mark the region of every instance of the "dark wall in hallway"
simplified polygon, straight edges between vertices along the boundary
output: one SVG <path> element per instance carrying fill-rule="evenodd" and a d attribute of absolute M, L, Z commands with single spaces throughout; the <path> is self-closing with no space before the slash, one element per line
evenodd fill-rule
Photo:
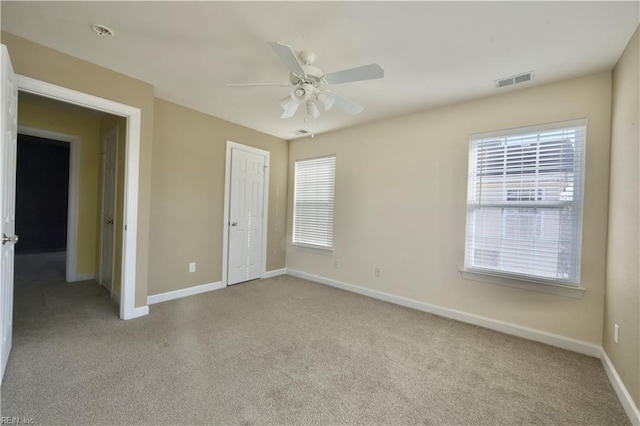
<path fill-rule="evenodd" d="M 68 195 L 70 148 L 69 143 L 56 141 L 18 134 L 17 159 L 16 205 L 16 233 L 20 239 L 16 247 L 16 253 L 26 253 L 62 250 L 66 250 Z"/>

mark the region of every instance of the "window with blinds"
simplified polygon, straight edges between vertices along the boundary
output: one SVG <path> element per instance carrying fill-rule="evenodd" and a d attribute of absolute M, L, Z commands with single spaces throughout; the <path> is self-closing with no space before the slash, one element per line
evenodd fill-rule
<path fill-rule="evenodd" d="M 335 168 L 336 160 L 335 156 L 317 158 L 295 161 L 294 192 L 293 243 L 331 249 L 333 245 L 334 195 L 335 183 Z"/>
<path fill-rule="evenodd" d="M 583 198 L 583 187 L 586 129 L 586 119 L 497 133 L 472 136 L 470 144 L 465 266 L 466 270 L 524 279 L 539 280 L 571 285 L 579 285 Z"/>

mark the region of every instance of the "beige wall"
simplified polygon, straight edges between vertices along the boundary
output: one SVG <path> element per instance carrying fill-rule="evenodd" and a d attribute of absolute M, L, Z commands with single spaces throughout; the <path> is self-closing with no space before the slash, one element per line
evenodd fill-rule
<path fill-rule="evenodd" d="M 640 117 L 639 98 L 640 100 L 639 29 L 634 35 L 613 71 L 613 79 L 610 180 L 609 223 L 605 308 L 603 346 L 636 404 L 640 406 L 640 227 L 640 156 L 640 130 L 639 125 Z M 614 323 L 620 326 L 619 344 L 615 343 L 613 337 Z"/>
<path fill-rule="evenodd" d="M 80 151 L 78 197 L 77 252 L 77 263 L 76 274 L 93 274 L 97 272 L 97 265 L 96 260 L 99 235 L 97 229 L 99 204 L 98 191 L 99 162 L 100 156 L 99 117 L 75 113 L 71 111 L 64 111 L 43 103 L 33 103 L 30 99 L 19 95 L 19 107 L 18 120 L 21 125 L 80 137 Z"/>
<path fill-rule="evenodd" d="M 99 124 L 100 139 L 101 143 L 100 147 L 102 153 L 102 139 L 105 134 L 118 125 L 117 171 L 116 184 L 116 196 L 115 205 L 116 209 L 115 226 L 115 246 L 113 276 L 113 293 L 119 301 L 120 300 L 122 281 L 122 256 L 123 252 L 124 198 L 125 178 L 126 140 L 127 122 L 125 118 L 109 114 L 105 114 Z M 103 163 L 101 157 L 99 174 L 100 178 L 99 193 L 99 197 L 100 203 L 102 198 L 102 183 Z M 101 255 L 99 249 L 97 255 Z"/>
<path fill-rule="evenodd" d="M 154 112 L 154 89 L 152 85 L 29 41 L 4 31 L 1 36 L 3 44 L 7 46 L 15 72 L 22 75 L 135 107 L 140 108 L 142 113 L 140 155 L 139 168 L 139 187 L 137 245 L 136 293 L 136 306 L 146 306 L 148 276 L 149 230 L 151 175 L 151 164 Z"/>
<path fill-rule="evenodd" d="M 270 178 L 267 271 L 285 267 L 285 246 L 288 152 L 288 142 L 157 98 L 155 102 L 153 169 L 151 197 L 151 222 L 149 264 L 149 295 L 220 281 L 222 272 L 223 218 L 226 144 L 227 140 L 270 151 Z M 197 272 L 188 273 L 189 262 L 197 262 Z"/>
<path fill-rule="evenodd" d="M 601 343 L 605 273 L 611 94 L 611 72 L 584 77 L 445 107 L 292 142 L 290 146 L 289 179 L 293 183 L 293 162 L 298 159 L 336 153 L 335 247 L 333 257 L 287 247 L 287 267 L 383 292 L 597 344 Z M 582 300 L 461 279 L 459 271 L 464 261 L 469 134 L 588 117 L 584 223 L 582 254 L 582 285 L 588 289 Z M 288 202 L 288 234 L 291 234 L 292 204 Z M 334 269 L 334 259 L 340 259 L 341 269 Z M 381 276 L 376 278 L 373 271 L 380 267 Z M 292 184 L 288 198 L 292 199 Z"/>

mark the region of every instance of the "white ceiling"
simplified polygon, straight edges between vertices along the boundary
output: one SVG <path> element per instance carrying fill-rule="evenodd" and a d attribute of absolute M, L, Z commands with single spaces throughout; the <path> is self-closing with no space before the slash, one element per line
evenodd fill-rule
<path fill-rule="evenodd" d="M 351 116 L 335 108 L 322 114 L 313 124 L 313 131 L 320 133 L 468 99 L 492 95 L 576 76 L 612 69 L 640 20 L 639 2 L 256 2 L 17 2 L 1 1 L 2 30 L 154 84 L 157 96 L 284 139 L 295 139 L 294 130 L 312 128 L 304 119 L 302 108 L 293 119 L 280 119 L 281 109 L 278 100 L 288 95 L 289 89 L 278 87 L 228 88 L 225 83 L 262 82 L 287 82 L 288 71 L 268 45 L 267 41 L 279 41 L 289 44 L 296 50 L 311 50 L 318 56 L 315 65 L 326 73 L 375 62 L 384 68 L 386 78 L 334 86 L 335 91 L 363 105 L 365 109 L 359 116 Z M 493 80 L 528 71 L 535 71 L 535 81 L 512 88 L 495 89 Z M 90 28 L 91 23 L 101 23 L 115 31 L 114 38 L 98 37 Z"/>

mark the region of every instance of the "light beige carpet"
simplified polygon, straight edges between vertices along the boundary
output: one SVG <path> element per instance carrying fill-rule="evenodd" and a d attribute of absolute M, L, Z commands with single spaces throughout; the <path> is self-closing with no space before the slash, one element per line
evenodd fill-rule
<path fill-rule="evenodd" d="M 52 283 L 17 292 L 14 343 L 2 389 L 2 415 L 32 417 L 37 423 L 58 424 L 525 424 L 629 424 L 625 414 L 608 381 L 599 360 L 287 276 L 246 283 L 213 292 L 151 306 L 150 316 L 126 322 L 117 318 L 117 306 L 97 284 L 88 282 L 74 284 Z"/>

